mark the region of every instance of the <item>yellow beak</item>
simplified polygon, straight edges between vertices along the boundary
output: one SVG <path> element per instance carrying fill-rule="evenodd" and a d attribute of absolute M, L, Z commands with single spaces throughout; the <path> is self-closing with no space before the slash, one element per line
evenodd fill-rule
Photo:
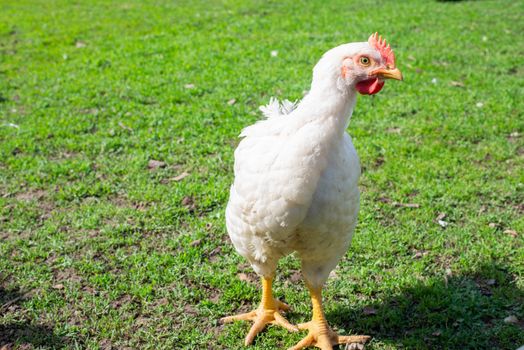
<path fill-rule="evenodd" d="M 384 79 L 393 79 L 402 81 L 404 79 L 403 78 L 402 74 L 398 68 L 386 69 L 388 68 L 379 68 L 379 69 L 372 71 L 371 74 L 376 75 L 381 78 Z"/>

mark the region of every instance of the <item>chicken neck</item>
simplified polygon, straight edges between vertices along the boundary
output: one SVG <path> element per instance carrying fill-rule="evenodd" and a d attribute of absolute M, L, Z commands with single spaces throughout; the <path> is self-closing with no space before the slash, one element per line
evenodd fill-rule
<path fill-rule="evenodd" d="M 353 88 L 341 88 L 335 79 L 314 79 L 311 85 L 310 92 L 306 95 L 297 108 L 298 114 L 303 116 L 306 121 L 318 121 L 323 119 L 334 118 L 336 122 L 332 125 L 337 129 L 339 135 L 342 136 L 348 125 L 356 102 L 356 90 Z"/>

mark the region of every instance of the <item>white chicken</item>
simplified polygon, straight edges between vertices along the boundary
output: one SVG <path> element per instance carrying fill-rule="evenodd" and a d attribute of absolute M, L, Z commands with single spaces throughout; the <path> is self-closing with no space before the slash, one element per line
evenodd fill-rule
<path fill-rule="evenodd" d="M 291 331 L 307 329 L 309 334 L 291 349 L 297 350 L 311 345 L 326 350 L 337 344 L 365 343 L 369 336 L 340 336 L 329 327 L 322 308 L 321 290 L 329 275 L 349 247 L 357 220 L 360 194 L 357 185 L 360 174 L 359 160 L 350 136 L 345 132 L 356 101 L 357 94 L 375 94 L 382 89 L 385 79 L 402 80 L 401 72 L 395 67 L 395 57 L 389 45 L 376 32 L 365 42 L 344 44 L 327 51 L 314 68 L 310 91 L 297 106 L 286 101 L 282 105 L 275 99 L 261 109 L 267 119 L 245 128 L 240 135 L 243 139 L 235 152 L 235 177 L 226 211 L 227 230 L 237 251 L 248 260 L 255 271 L 262 279 L 263 292 L 260 306 L 252 312 L 223 318 L 223 322 L 250 320 L 254 322 L 245 339 L 245 345 L 251 344 L 254 338 L 268 323 L 280 325 Z M 313 314 L 311 322 L 294 326 L 282 316 L 281 311 L 286 311 L 289 307 L 272 296 L 272 284 L 279 258 L 296 251 L 301 261 L 303 276 L 311 295 Z"/>

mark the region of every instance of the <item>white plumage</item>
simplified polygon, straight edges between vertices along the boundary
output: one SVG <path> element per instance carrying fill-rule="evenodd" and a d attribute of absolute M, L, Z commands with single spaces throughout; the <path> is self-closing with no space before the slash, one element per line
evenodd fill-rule
<path fill-rule="evenodd" d="M 310 91 L 299 104 L 286 101 L 280 103 L 272 97 L 269 104 L 260 108 L 266 118 L 244 129 L 241 134 L 242 139 L 235 152 L 235 179 L 230 191 L 230 197 L 226 210 L 226 223 L 228 232 L 237 251 L 248 260 L 257 274 L 272 281 L 279 258 L 296 251 L 302 263 L 302 272 L 310 290 L 320 290 L 332 270 L 347 250 L 352 238 L 359 208 L 359 192 L 357 184 L 360 173 L 359 160 L 350 136 L 345 132 L 356 101 L 356 93 L 375 93 L 379 91 L 387 74 L 377 73 L 373 75 L 374 71 L 394 68 L 386 65 L 386 59 L 370 38 L 369 42 L 346 44 L 335 48 L 327 52 L 315 67 Z M 362 57 L 366 57 L 372 64 L 364 65 Z"/>
<path fill-rule="evenodd" d="M 339 106 L 338 115 L 324 112 L 310 93 L 295 110 L 288 114 L 286 107 L 276 109 L 278 102 L 274 100 L 265 108 L 273 113 L 269 118 L 245 129 L 240 136 L 244 137 L 235 152 L 235 178 L 226 212 L 226 221 L 229 234 L 239 253 L 249 260 L 256 272 L 265 276 L 272 276 L 279 258 L 296 250 L 304 264 L 306 277 L 310 282 L 323 283 L 340 258 L 346 251 L 356 222 L 359 203 L 359 194 L 357 183 L 360 172 L 359 160 L 349 135 L 344 130 L 349 115 L 344 115 L 354 103 L 354 97 Z"/>

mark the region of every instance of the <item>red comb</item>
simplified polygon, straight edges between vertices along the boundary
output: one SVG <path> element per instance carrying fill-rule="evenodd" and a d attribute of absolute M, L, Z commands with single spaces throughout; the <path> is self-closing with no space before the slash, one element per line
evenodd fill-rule
<path fill-rule="evenodd" d="M 395 56 L 389 44 L 376 32 L 370 36 L 368 40 L 369 45 L 375 48 L 381 55 L 387 66 L 394 68 L 395 66 Z"/>

